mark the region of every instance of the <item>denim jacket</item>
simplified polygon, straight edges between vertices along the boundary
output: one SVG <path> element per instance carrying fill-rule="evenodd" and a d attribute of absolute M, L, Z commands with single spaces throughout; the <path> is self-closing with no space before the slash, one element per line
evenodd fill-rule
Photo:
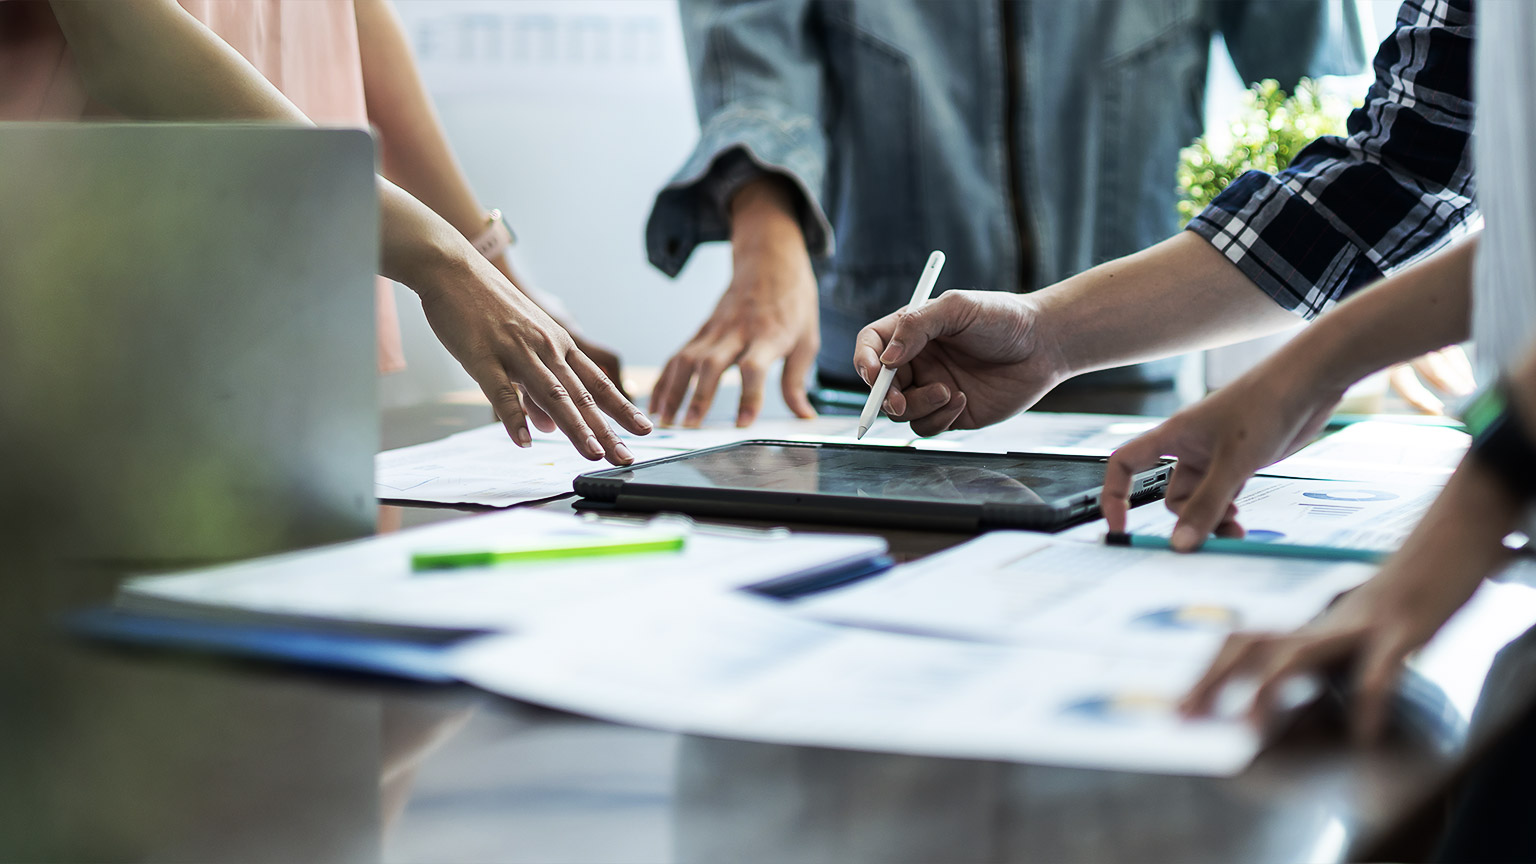
<path fill-rule="evenodd" d="M 1301 75 L 1350 74 L 1363 70 L 1365 58 L 1354 0 L 745 0 L 680 0 L 681 15 L 702 131 L 696 149 L 657 198 L 647 228 L 648 257 L 662 271 L 676 276 L 698 243 L 729 238 L 726 205 L 737 188 L 762 172 L 779 172 L 800 189 L 799 220 L 818 271 L 822 320 L 821 373 L 835 379 L 851 379 L 852 339 L 861 326 L 904 305 L 929 251 L 942 248 L 948 259 L 939 287 L 1029 291 L 1167 238 L 1177 231 L 1175 169 L 1180 149 L 1200 133 L 1210 37 L 1220 31 L 1244 79 L 1276 78 L 1288 89 Z"/>

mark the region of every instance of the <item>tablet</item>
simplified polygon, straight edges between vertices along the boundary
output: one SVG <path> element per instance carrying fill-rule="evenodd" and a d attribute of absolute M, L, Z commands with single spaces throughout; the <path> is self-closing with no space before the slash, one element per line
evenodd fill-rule
<path fill-rule="evenodd" d="M 742 442 L 581 475 L 574 482 L 575 491 L 586 499 L 623 509 L 798 522 L 824 522 L 970 532 L 998 528 L 1053 530 L 1099 515 L 1098 498 L 1105 471 L 1106 458 L 1019 453 L 995 454 L 920 450 L 899 446 L 761 441 Z M 1134 477 L 1132 501 L 1137 503 L 1161 496 L 1172 466 L 1166 463 Z"/>

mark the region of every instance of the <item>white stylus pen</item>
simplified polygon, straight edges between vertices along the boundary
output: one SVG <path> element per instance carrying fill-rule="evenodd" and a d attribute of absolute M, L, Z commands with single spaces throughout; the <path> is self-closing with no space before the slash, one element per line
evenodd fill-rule
<path fill-rule="evenodd" d="M 861 414 L 856 439 L 862 439 L 877 416 L 891 386 L 896 371 L 893 367 L 882 366 Z M 931 295 L 946 258 L 941 251 L 934 250 L 931 254 L 924 268 L 908 305 L 908 309 L 915 309 L 927 301 Z"/>

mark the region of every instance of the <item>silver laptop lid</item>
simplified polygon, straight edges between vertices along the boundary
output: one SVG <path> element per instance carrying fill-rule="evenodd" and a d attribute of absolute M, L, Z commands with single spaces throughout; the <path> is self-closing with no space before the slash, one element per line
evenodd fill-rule
<path fill-rule="evenodd" d="M 373 288 L 379 252 L 372 138 L 362 131 L 244 125 L 0 124 L 0 460 L 0 495 L 30 508 L 61 555 L 141 566 L 237 557 L 358 536 L 375 525 L 372 476 L 377 437 Z"/>

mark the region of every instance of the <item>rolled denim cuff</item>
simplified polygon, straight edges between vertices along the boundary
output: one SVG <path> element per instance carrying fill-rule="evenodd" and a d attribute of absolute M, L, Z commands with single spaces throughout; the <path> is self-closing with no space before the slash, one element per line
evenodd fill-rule
<path fill-rule="evenodd" d="M 807 117 L 787 117 L 781 108 L 736 106 L 712 117 L 701 133 L 701 139 L 688 161 L 658 194 L 646 228 L 647 253 L 652 264 L 670 276 L 677 276 L 698 244 L 730 239 L 729 203 L 736 191 L 764 173 L 784 176 L 799 192 L 795 213 L 811 256 L 820 258 L 833 254 L 833 232 L 818 198 L 825 171 L 826 144 L 818 125 Z"/>

